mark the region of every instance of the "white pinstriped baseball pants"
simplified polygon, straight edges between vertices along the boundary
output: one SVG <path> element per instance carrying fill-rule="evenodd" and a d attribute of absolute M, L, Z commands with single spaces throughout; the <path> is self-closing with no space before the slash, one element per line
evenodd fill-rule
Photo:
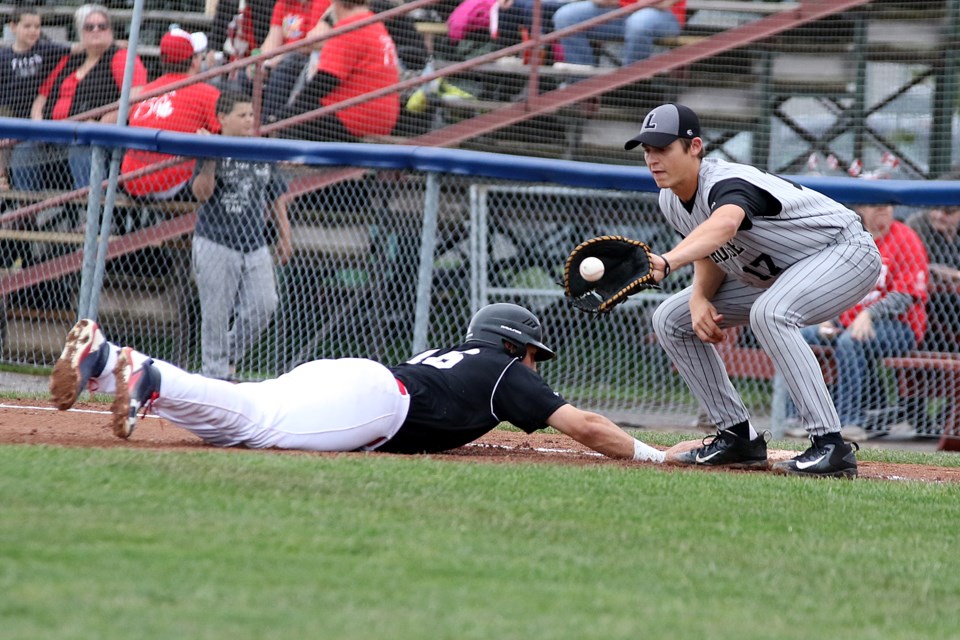
<path fill-rule="evenodd" d="M 869 234 L 851 234 L 844 240 L 787 268 L 768 289 L 758 288 L 728 277 L 711 301 L 723 317 L 722 328 L 749 324 L 763 349 L 770 357 L 778 373 L 782 376 L 800 415 L 814 436 L 839 431 L 841 425 L 816 357 L 801 335 L 800 328 L 835 318 L 861 300 L 876 284 L 882 266 L 879 253 Z M 653 324 L 658 340 L 703 408 L 718 427 L 725 428 L 749 419 L 749 414 L 739 394 L 732 384 L 714 345 L 701 341 L 693 331 L 689 303 L 692 288 L 687 288 L 664 301 L 653 314 Z"/>

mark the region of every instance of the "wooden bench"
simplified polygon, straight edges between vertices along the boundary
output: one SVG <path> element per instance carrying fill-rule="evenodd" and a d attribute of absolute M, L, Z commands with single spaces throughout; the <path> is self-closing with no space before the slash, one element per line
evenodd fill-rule
<path fill-rule="evenodd" d="M 776 376 L 774 364 L 766 352 L 759 348 L 742 345 L 745 327 L 735 327 L 725 330 L 728 337 L 716 346 L 729 375 L 733 377 L 773 381 Z M 810 345 L 820 365 L 825 381 L 829 384 L 834 383 L 837 377 L 835 363 L 832 356 L 833 351 L 830 347 L 815 345 Z"/>
<path fill-rule="evenodd" d="M 898 391 L 901 398 L 926 399 L 940 397 L 945 398 L 948 404 L 944 417 L 938 450 L 960 451 L 960 354 L 918 351 L 899 357 L 889 357 L 882 360 L 885 366 L 895 371 L 898 384 Z"/>
<path fill-rule="evenodd" d="M 917 432 L 919 436 L 940 436 L 940 450 L 960 450 L 960 354 L 923 351 L 913 351 L 901 357 L 886 357 L 882 362 L 885 367 L 893 372 L 897 382 L 898 395 L 901 400 L 924 400 L 940 397 L 946 398 L 949 405 L 943 416 L 943 424 L 934 431 Z M 776 380 L 775 371 L 772 361 L 762 349 L 741 345 L 742 327 L 726 330 L 729 338 L 716 345 L 730 377 L 766 380 Z M 829 384 L 835 383 L 837 374 L 832 348 L 815 345 L 811 347 L 821 366 L 825 381 Z M 777 403 L 786 400 L 777 398 L 775 389 L 773 413 L 778 413 Z"/>

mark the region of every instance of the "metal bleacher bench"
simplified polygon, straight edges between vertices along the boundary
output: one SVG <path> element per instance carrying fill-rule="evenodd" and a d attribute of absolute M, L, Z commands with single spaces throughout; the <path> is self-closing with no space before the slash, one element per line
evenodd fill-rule
<path fill-rule="evenodd" d="M 942 425 L 936 425 L 934 432 L 925 432 L 918 435 L 941 437 L 940 449 L 960 450 L 960 354 L 955 353 L 924 351 L 914 351 L 899 357 L 887 357 L 882 360 L 883 366 L 894 373 L 900 400 L 910 399 L 923 400 L 940 396 L 947 398 L 949 407 L 942 415 Z M 727 330 L 728 338 L 716 345 L 730 377 L 775 381 L 775 369 L 768 355 L 760 348 L 744 346 L 740 343 L 741 328 Z M 811 346 L 819 362 L 826 382 L 830 384 L 836 381 L 836 365 L 831 347 Z M 775 390 L 773 403 L 785 402 L 785 396 L 778 398 Z M 774 413 L 783 409 L 773 406 Z"/>
<path fill-rule="evenodd" d="M 660 38 L 657 42 L 662 47 L 677 47 L 696 43 L 736 22 L 745 15 L 769 15 L 797 8 L 799 3 L 790 1 L 778 2 L 762 2 L 747 0 L 688 0 L 687 5 L 688 13 L 693 14 L 699 11 L 714 12 L 714 15 L 725 14 L 733 17 L 726 20 L 721 19 L 718 25 L 693 27 L 691 33 L 683 33 L 677 36 Z M 447 36 L 449 27 L 445 22 L 419 21 L 415 23 L 415 30 L 423 36 L 427 49 L 432 52 L 436 36 Z"/>
<path fill-rule="evenodd" d="M 144 10 L 142 14 L 141 38 L 149 38 L 152 33 L 158 39 L 173 23 L 191 31 L 198 30 L 208 32 L 213 25 L 213 13 L 161 10 Z M 50 37 L 58 40 L 69 41 L 74 15 L 78 7 L 74 5 L 37 5 L 32 7 L 42 18 L 44 32 Z M 123 25 L 118 38 L 124 33 L 133 16 L 133 9 L 108 8 L 108 12 L 115 26 Z M 153 60 L 159 58 L 159 50 L 158 41 L 144 43 L 142 39 L 136 50 L 141 57 Z M 17 4 L 3 3 L 0 6 L 0 14 L 6 22 L 18 8 Z M 153 24 L 158 28 L 152 29 Z"/>

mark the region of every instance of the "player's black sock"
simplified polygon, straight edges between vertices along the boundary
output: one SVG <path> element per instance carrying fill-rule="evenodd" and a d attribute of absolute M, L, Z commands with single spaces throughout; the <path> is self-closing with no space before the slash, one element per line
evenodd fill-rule
<path fill-rule="evenodd" d="M 748 421 L 743 421 L 725 429 L 740 437 L 749 440 L 750 438 L 750 430 Z"/>
<path fill-rule="evenodd" d="M 839 432 L 833 432 L 816 437 L 818 444 L 844 444 L 843 438 Z"/>

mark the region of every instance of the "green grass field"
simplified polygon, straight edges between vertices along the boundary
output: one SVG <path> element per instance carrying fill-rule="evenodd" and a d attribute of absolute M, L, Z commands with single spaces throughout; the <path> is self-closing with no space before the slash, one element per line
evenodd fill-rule
<path fill-rule="evenodd" d="M 960 520 L 960 486 L 878 481 L 819 481 L 770 475 L 664 471 L 655 467 L 471 464 L 417 457 L 276 455 L 262 452 L 162 452 L 0 446 L 0 639 L 301 638 L 455 639 L 556 638 L 954 638 L 960 636 L 960 562 L 955 541 Z"/>

